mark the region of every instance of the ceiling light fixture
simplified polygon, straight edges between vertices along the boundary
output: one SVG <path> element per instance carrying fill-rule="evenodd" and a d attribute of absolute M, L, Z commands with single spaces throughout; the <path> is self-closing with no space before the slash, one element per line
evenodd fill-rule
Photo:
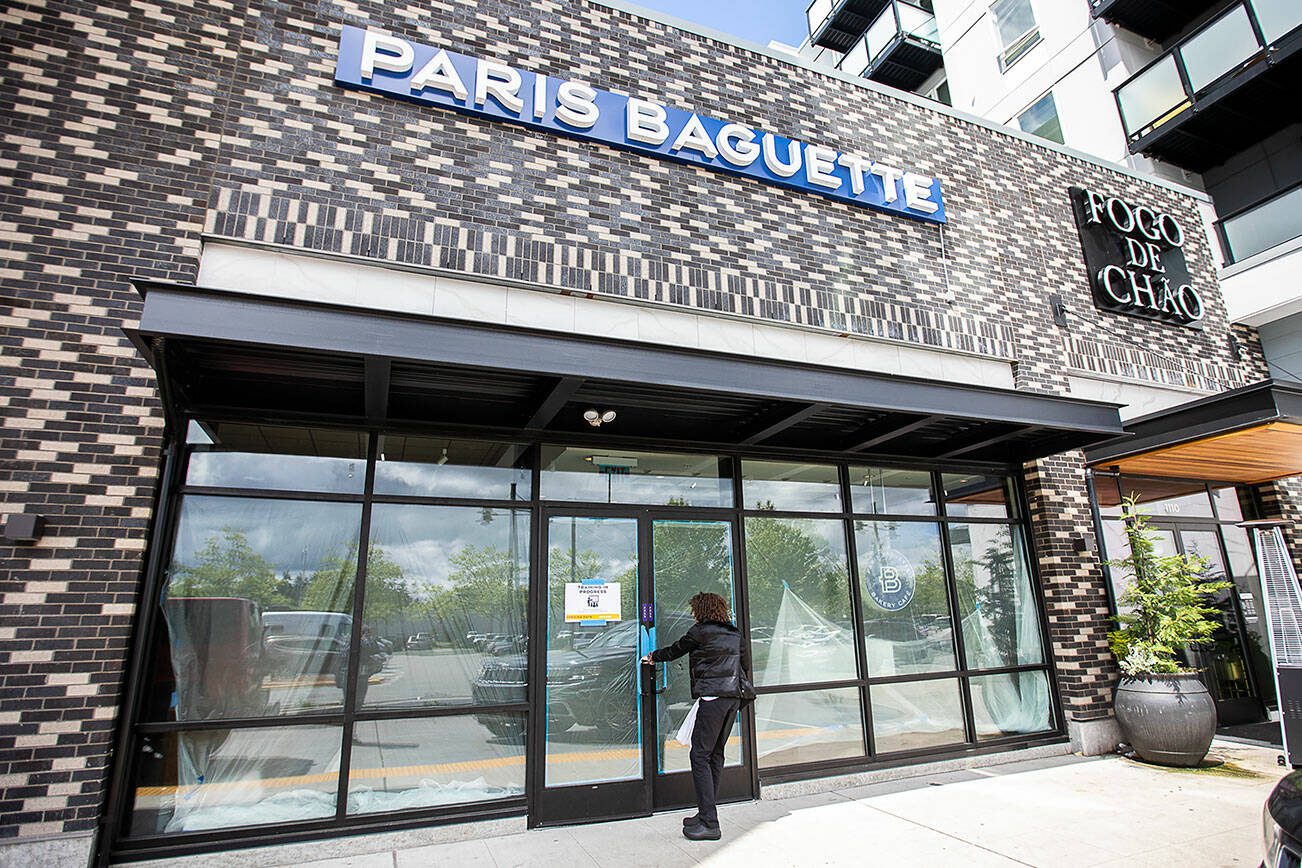
<path fill-rule="evenodd" d="M 449 459 L 448 455 L 448 451 L 447 447 L 443 447 L 440 456 L 436 463 L 441 466 L 447 463 Z"/>
<path fill-rule="evenodd" d="M 583 412 L 583 417 L 586 422 L 593 427 L 599 427 L 603 424 L 612 422 L 617 418 L 617 413 L 612 410 L 599 411 L 593 407 Z"/>

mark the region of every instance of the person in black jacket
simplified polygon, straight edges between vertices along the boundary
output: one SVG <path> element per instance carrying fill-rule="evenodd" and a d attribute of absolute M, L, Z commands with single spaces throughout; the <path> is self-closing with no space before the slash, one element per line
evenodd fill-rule
<path fill-rule="evenodd" d="M 702 592 L 693 596 L 688 603 L 696 623 L 679 639 L 667 648 L 658 649 L 642 659 L 645 664 L 668 662 L 690 653 L 691 696 L 699 702 L 691 740 L 690 765 L 698 806 L 697 814 L 684 820 L 684 836 L 693 840 L 718 840 L 721 836 L 717 813 L 716 796 L 724 764 L 724 752 L 741 700 L 753 698 L 749 678 L 749 651 L 737 627 L 732 623 L 727 602 L 717 594 Z"/>

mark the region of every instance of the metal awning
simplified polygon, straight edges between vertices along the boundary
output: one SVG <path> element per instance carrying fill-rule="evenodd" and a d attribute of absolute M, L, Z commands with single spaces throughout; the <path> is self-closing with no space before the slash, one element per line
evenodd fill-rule
<path fill-rule="evenodd" d="M 1133 474 L 1254 484 L 1302 474 L 1302 384 L 1266 381 L 1182 405 L 1128 422 L 1125 436 L 1093 447 L 1085 452 L 1089 465 Z"/>
<path fill-rule="evenodd" d="M 619 421 L 600 430 L 601 439 L 664 445 L 690 444 L 868 454 L 972 462 L 1014 462 L 1084 447 L 1118 436 L 1123 430 L 1114 404 L 568 334 L 401 315 L 161 283 L 137 284 L 146 299 L 139 327 L 127 332 L 158 372 L 167 403 L 177 410 L 208 417 L 268 416 L 370 424 L 521 431 L 536 436 L 580 437 L 595 433 L 581 418 L 584 408 L 616 409 Z"/>

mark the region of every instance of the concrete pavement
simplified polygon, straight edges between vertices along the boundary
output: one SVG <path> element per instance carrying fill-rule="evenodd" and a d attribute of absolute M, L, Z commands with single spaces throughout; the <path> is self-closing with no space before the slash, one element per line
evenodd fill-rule
<path fill-rule="evenodd" d="M 1072 866 L 1257 866 L 1261 857 L 1261 804 L 1283 770 L 1276 766 L 1276 751 L 1217 741 L 1212 754 L 1227 764 L 1193 771 L 1162 769 L 1116 757 L 1084 758 L 1069 755 L 938 774 L 807 795 L 724 806 L 721 810 L 724 839 L 716 843 L 691 842 L 680 836 L 682 811 L 644 819 L 530 831 L 310 861 L 284 847 L 200 857 L 204 865 L 240 866 L 296 864 L 297 868 L 385 868 L 549 866 L 572 868 L 651 866 L 831 866 L 835 865 Z M 340 853 L 343 841 L 314 844 L 316 856 Z"/>

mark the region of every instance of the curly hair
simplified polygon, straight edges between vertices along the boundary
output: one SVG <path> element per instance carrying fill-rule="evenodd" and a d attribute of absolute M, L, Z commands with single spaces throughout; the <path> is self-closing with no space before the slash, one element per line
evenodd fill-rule
<path fill-rule="evenodd" d="M 698 622 L 709 621 L 731 623 L 731 613 L 727 602 L 718 594 L 707 592 L 699 592 L 689 599 L 689 606 L 694 617 Z"/>

